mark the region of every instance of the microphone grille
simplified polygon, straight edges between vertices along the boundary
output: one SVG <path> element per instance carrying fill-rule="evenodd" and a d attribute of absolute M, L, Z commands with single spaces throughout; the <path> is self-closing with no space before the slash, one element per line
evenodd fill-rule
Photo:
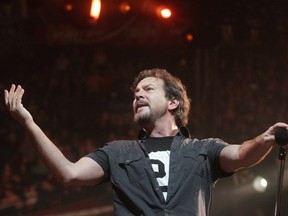
<path fill-rule="evenodd" d="M 281 128 L 277 128 L 275 131 L 275 142 L 280 145 L 287 145 L 288 143 L 288 130 L 286 128 L 280 127 Z"/>

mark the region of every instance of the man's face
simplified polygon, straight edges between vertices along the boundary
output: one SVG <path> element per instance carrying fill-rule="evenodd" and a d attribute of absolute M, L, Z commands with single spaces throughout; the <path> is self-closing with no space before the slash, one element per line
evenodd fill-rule
<path fill-rule="evenodd" d="M 165 96 L 164 85 L 164 80 L 153 77 L 147 77 L 140 81 L 137 86 L 134 93 L 133 109 L 134 113 L 134 121 L 138 123 L 142 126 L 147 126 L 152 124 L 158 119 L 164 116 L 168 111 L 168 100 Z"/>

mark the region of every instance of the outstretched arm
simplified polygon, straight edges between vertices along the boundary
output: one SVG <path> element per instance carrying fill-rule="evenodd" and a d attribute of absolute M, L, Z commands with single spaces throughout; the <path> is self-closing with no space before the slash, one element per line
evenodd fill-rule
<path fill-rule="evenodd" d="M 9 91 L 4 89 L 5 103 L 12 116 L 24 127 L 32 141 L 36 149 L 39 153 L 41 158 L 46 165 L 57 179 L 61 182 L 67 184 L 97 184 L 103 179 L 104 173 L 100 165 L 93 160 L 85 156 L 75 163 L 73 163 L 66 158 L 61 152 L 44 133 L 38 125 L 34 121 L 31 114 L 25 108 L 22 103 L 22 98 L 24 94 L 24 90 L 19 84 L 17 87 L 13 84 Z"/>
<path fill-rule="evenodd" d="M 220 156 L 220 161 L 221 167 L 224 171 L 229 172 L 234 172 L 242 168 L 250 167 L 257 164 L 263 160 L 269 153 L 272 149 L 275 144 L 275 130 L 279 127 L 287 128 L 288 130 L 288 125 L 284 123 L 280 122 L 270 127 L 267 131 L 251 140 L 246 141 L 239 145 L 233 144 L 235 145 L 229 145 L 222 150 Z"/>

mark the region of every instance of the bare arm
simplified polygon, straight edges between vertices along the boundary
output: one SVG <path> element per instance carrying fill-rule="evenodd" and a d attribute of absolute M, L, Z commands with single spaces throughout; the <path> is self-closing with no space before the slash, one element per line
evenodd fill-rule
<path fill-rule="evenodd" d="M 233 172 L 238 170 L 242 168 L 250 167 L 257 164 L 263 160 L 269 153 L 272 149 L 275 144 L 275 136 L 274 136 L 276 128 L 281 127 L 288 128 L 288 125 L 284 123 L 276 123 L 267 130 L 267 131 L 253 139 L 244 142 L 240 145 L 229 145 L 223 149 L 220 155 L 220 161 L 221 167 L 224 171 L 229 172 Z"/>
<path fill-rule="evenodd" d="M 24 89 L 19 85 L 17 87 L 13 84 L 8 92 L 8 90 L 4 90 L 5 103 L 12 116 L 24 127 L 33 143 L 36 149 L 39 153 L 41 158 L 46 165 L 50 170 L 55 177 L 61 182 L 67 184 L 97 184 L 103 179 L 104 173 L 100 165 L 90 158 L 84 157 L 75 163 L 73 163 L 66 158 L 62 153 L 52 142 L 44 133 L 38 125 L 34 121 L 31 115 L 24 107 L 22 103 L 22 98 L 24 93 Z"/>

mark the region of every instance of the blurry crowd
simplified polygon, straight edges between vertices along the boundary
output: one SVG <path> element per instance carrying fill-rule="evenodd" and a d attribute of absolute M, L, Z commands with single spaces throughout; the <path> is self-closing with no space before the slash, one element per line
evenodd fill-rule
<path fill-rule="evenodd" d="M 228 24 L 222 28 L 224 41 L 213 47 L 204 47 L 189 45 L 157 47 L 150 46 L 134 47 L 87 45 L 65 45 L 61 46 L 45 45 L 16 47 L 12 50 L 1 51 L 2 67 L 0 86 L 1 90 L 9 88 L 12 83 L 21 84 L 26 92 L 23 99 L 24 105 L 32 114 L 36 122 L 69 159 L 73 161 L 114 139 L 136 139 L 139 127 L 133 123 L 131 104 L 133 97 L 130 88 L 134 78 L 141 70 L 154 67 L 164 68 L 180 78 L 186 85 L 192 104 L 189 127 L 192 137 L 202 138 L 207 137 L 219 137 L 228 142 L 239 142 L 253 137 L 277 121 L 287 121 L 288 89 L 288 50 L 287 41 L 279 38 L 272 43 L 259 40 L 256 28 L 251 32 L 251 40 L 245 42 L 232 40 Z M 104 185 L 100 190 L 95 187 L 65 187 L 56 182 L 39 158 L 22 128 L 11 117 L 6 109 L 2 98 L 0 109 L 1 114 L 0 127 L 0 141 L 1 145 L 0 158 L 1 177 L 0 182 L 0 215 L 26 215 L 30 212 L 37 211 L 91 197 L 100 196 L 107 189 Z"/>

